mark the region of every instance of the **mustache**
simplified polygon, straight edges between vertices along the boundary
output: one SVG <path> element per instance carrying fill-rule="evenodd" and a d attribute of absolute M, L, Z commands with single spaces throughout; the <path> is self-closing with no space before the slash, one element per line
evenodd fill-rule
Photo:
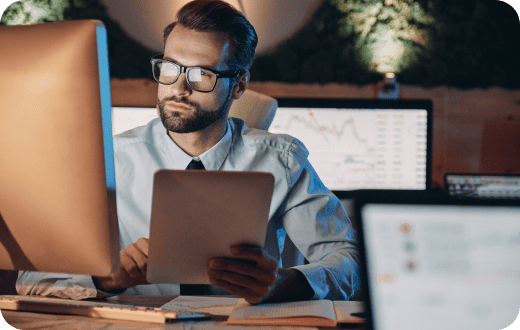
<path fill-rule="evenodd" d="M 160 107 L 164 107 L 164 105 L 168 102 L 172 101 L 181 104 L 183 104 L 196 109 L 198 108 L 198 104 L 194 102 L 188 100 L 184 97 L 179 97 L 174 95 L 172 96 L 166 97 L 161 100 L 157 97 L 157 103 Z"/>

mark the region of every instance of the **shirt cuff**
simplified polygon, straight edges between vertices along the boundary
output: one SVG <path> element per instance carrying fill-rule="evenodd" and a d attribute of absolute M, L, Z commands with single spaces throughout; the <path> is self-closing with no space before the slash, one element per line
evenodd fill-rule
<path fill-rule="evenodd" d="M 306 278 L 309 284 L 314 291 L 314 296 L 310 299 L 323 299 L 324 297 L 323 292 L 329 291 L 324 289 L 325 283 L 324 279 L 322 266 L 314 264 L 305 264 L 307 265 L 302 265 L 291 267 L 301 272 Z"/>

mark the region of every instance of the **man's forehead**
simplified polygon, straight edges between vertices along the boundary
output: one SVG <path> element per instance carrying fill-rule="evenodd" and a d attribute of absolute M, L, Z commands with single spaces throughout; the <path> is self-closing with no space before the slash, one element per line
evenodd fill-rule
<path fill-rule="evenodd" d="M 220 70 L 227 69 L 231 51 L 231 45 L 228 38 L 225 34 L 217 32 L 205 32 L 189 29 L 181 25 L 177 25 L 172 31 L 166 40 L 164 52 L 164 58 L 172 60 L 183 66 L 202 66 L 219 69 Z"/>

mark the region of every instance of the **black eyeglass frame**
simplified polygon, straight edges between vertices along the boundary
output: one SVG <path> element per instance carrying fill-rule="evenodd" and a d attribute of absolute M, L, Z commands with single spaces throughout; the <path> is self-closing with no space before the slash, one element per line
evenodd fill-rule
<path fill-rule="evenodd" d="M 163 59 L 164 54 L 154 56 L 149 60 L 152 65 L 152 73 L 154 80 L 161 84 L 166 85 L 171 85 L 175 83 L 179 78 L 181 73 L 185 73 L 186 81 L 190 87 L 194 90 L 198 92 L 205 93 L 209 93 L 213 91 L 219 79 L 226 78 L 236 78 L 245 73 L 245 71 L 241 70 L 234 70 L 220 71 L 205 67 L 198 66 L 190 67 L 186 67 L 174 62 L 167 60 Z M 208 91 L 202 91 L 197 89 L 192 86 L 190 82 L 186 73 L 190 69 L 198 69 L 198 68 L 210 71 L 214 73 L 216 77 L 213 87 Z M 161 82 L 155 77 L 154 66 L 156 62 L 167 62 L 179 67 L 180 69 L 178 74 L 176 78 L 170 83 L 165 83 Z"/>

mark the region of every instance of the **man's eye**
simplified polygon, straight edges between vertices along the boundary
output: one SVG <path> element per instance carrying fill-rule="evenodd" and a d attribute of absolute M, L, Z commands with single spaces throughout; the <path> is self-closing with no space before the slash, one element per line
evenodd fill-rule
<path fill-rule="evenodd" d="M 200 82 L 202 79 L 202 70 L 198 69 L 191 69 L 189 72 L 189 80 L 192 82 Z"/>

